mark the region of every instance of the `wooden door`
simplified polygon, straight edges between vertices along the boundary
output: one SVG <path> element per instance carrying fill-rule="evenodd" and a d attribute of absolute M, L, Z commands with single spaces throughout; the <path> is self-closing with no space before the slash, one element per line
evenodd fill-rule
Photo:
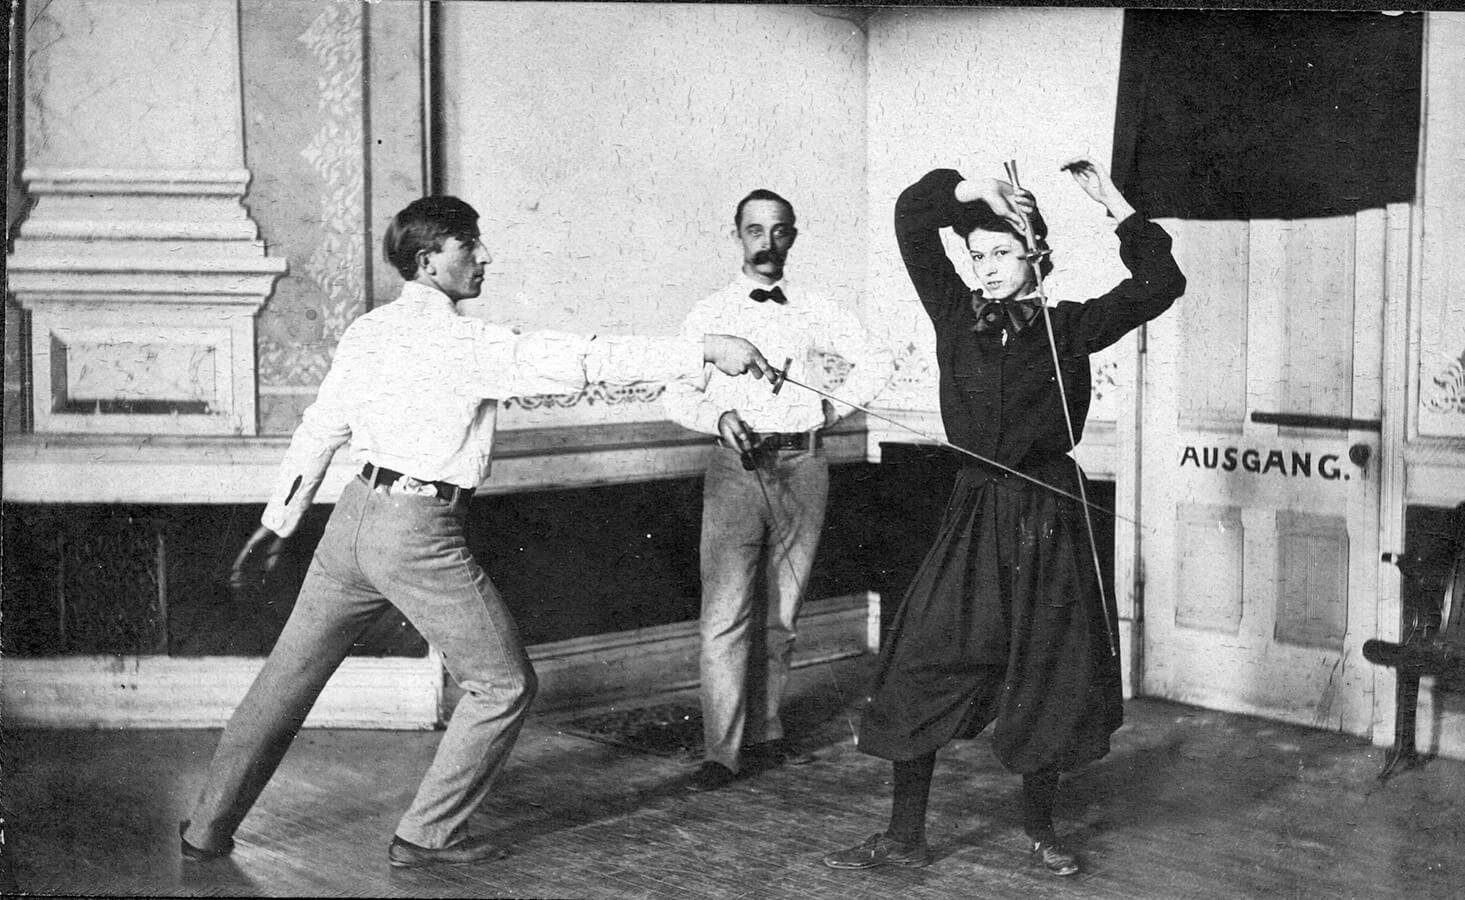
<path fill-rule="evenodd" d="M 1144 619 L 1141 693 L 1358 734 L 1370 733 L 1376 673 L 1360 652 L 1363 641 L 1377 633 L 1380 381 L 1386 233 L 1382 210 L 1308 221 L 1167 222 L 1190 286 L 1176 308 L 1149 326 L 1143 359 L 1144 399 L 1140 413 L 1139 550 Z"/>

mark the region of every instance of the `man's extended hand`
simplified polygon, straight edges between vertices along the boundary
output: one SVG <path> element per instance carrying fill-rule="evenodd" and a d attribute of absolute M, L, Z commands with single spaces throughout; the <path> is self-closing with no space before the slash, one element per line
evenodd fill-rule
<path fill-rule="evenodd" d="M 704 338 L 704 361 L 713 363 L 720 371 L 733 376 L 750 373 L 757 378 L 767 377 L 771 382 L 776 377 L 771 366 L 758 348 L 748 341 L 736 336 L 717 334 L 706 334 Z"/>
<path fill-rule="evenodd" d="M 230 572 L 229 585 L 231 592 L 238 594 L 248 588 L 258 589 L 278 565 L 285 543 L 285 538 L 280 537 L 267 527 L 261 526 L 252 535 L 236 558 Z"/>

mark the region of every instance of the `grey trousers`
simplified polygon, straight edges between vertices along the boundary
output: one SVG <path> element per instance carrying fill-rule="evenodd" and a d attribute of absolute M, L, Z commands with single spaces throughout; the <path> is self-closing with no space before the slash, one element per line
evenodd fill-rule
<path fill-rule="evenodd" d="M 739 747 L 784 737 L 779 714 L 796 638 L 796 620 L 820 538 L 828 495 L 828 465 L 819 450 L 776 453 L 771 461 L 750 472 L 743 469 L 737 451 L 718 446 L 705 475 L 700 553 L 702 588 L 700 671 L 705 760 L 718 762 L 737 772 Z M 768 597 L 767 622 L 753 623 L 755 577 L 765 545 L 768 551 L 763 575 Z M 755 629 L 762 629 L 762 659 L 753 658 Z M 750 663 L 760 688 L 749 691 Z"/>
<path fill-rule="evenodd" d="M 466 821 L 487 795 L 518 735 L 538 684 L 514 622 L 500 595 L 467 549 L 464 530 L 467 499 L 451 504 L 434 496 L 391 493 L 386 487 L 369 488 L 359 476 L 345 488 L 315 553 L 292 614 L 255 681 L 225 727 L 184 837 L 197 846 L 220 847 L 234 832 L 274 772 L 323 687 L 363 631 L 390 605 L 400 610 L 429 643 L 442 652 L 448 671 L 465 690 L 411 805 L 396 827 L 396 835 L 415 844 L 439 849 L 462 840 Z"/>

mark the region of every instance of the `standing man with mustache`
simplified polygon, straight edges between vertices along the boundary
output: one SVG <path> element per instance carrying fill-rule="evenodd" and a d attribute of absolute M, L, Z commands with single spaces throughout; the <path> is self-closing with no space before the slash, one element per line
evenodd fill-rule
<path fill-rule="evenodd" d="M 795 624 L 822 529 L 828 490 L 828 464 L 821 451 L 820 432 L 853 409 L 841 409 L 809 391 L 791 388 L 776 395 L 765 385 L 743 383 L 714 371 L 701 391 L 682 383 L 668 386 L 664 403 L 670 417 L 686 427 L 720 437 L 705 474 L 700 552 L 702 588 L 700 675 L 705 754 L 689 785 L 700 792 L 730 784 L 746 761 L 754 768 L 813 760 L 785 738 L 779 714 L 796 636 Z M 872 340 L 855 316 L 829 299 L 784 280 L 785 261 L 797 235 L 793 205 L 773 191 L 753 190 L 736 206 L 734 235 L 742 250 L 742 270 L 731 284 L 699 303 L 685 321 L 683 336 L 727 328 L 748 336 L 773 359 L 791 359 L 788 375 L 816 385 L 826 379 L 816 368 L 828 352 L 854 364 L 839 392 L 850 402 L 865 405 L 879 392 L 893 371 L 893 354 Z M 766 549 L 767 622 L 752 622 L 755 577 Z M 754 653 L 753 628 L 766 629 L 761 653 Z M 750 669 L 757 672 L 758 691 L 750 690 Z"/>
<path fill-rule="evenodd" d="M 515 331 L 459 314 L 456 302 L 479 295 L 490 254 L 481 242 L 476 210 L 453 196 L 418 199 L 395 216 L 384 234 L 384 254 L 406 281 L 399 298 L 356 319 L 343 334 L 317 397 L 294 434 L 258 529 L 235 563 L 235 585 L 256 569 L 267 572 L 313 500 L 335 451 L 349 440 L 358 474 L 343 490 L 316 550 L 292 613 L 256 680 L 227 724 L 190 818 L 181 823 L 181 852 L 189 860 L 224 857 L 234 849 L 234 833 L 275 770 L 326 683 L 364 630 L 394 605 L 442 655 L 447 669 L 464 690 L 436 753 L 387 850 L 392 867 L 476 863 L 503 855 L 503 846 L 491 837 L 469 835 L 467 825 L 515 742 L 536 690 L 537 680 L 504 600 L 468 550 L 465 528 L 469 499 L 489 473 L 497 398 L 578 389 L 591 382 L 699 378 L 704 361 L 726 376 L 769 371 L 765 358 L 744 339 L 715 334 L 658 338 Z"/>

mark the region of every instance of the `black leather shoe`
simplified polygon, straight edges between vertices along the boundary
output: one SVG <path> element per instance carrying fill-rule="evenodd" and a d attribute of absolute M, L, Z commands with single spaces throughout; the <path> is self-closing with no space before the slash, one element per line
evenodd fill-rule
<path fill-rule="evenodd" d="M 190 824 L 190 820 L 183 820 L 179 822 L 180 850 L 182 857 L 189 860 L 204 861 L 218 859 L 229 855 L 233 850 L 235 845 L 232 838 L 227 839 L 223 846 L 216 848 L 207 848 L 197 846 L 188 842 L 184 836 Z"/>
<path fill-rule="evenodd" d="M 908 845 L 893 839 L 884 834 L 875 834 L 855 847 L 827 854 L 823 859 L 824 864 L 830 868 L 852 870 L 873 868 L 886 865 L 902 867 L 925 867 L 933 860 L 928 847 L 925 843 Z"/>
<path fill-rule="evenodd" d="M 1032 856 L 1051 872 L 1060 876 L 1069 876 L 1077 874 L 1080 870 L 1078 856 L 1054 839 L 1033 840 L 1029 839 Z"/>
<path fill-rule="evenodd" d="M 389 847 L 388 856 L 390 865 L 397 868 L 414 868 L 432 865 L 465 865 L 500 859 L 508 855 L 508 850 L 487 837 L 470 838 L 443 848 L 430 848 L 417 845 L 394 836 Z"/>
<path fill-rule="evenodd" d="M 785 737 L 743 747 L 740 754 L 758 768 L 769 768 L 785 765 L 801 766 L 813 763 L 816 759 L 814 755 L 803 750 Z"/>
<path fill-rule="evenodd" d="M 712 761 L 704 761 L 693 774 L 688 784 L 688 788 L 695 792 L 704 792 L 716 790 L 726 786 L 735 780 L 736 775 L 732 770 L 720 763 Z"/>

